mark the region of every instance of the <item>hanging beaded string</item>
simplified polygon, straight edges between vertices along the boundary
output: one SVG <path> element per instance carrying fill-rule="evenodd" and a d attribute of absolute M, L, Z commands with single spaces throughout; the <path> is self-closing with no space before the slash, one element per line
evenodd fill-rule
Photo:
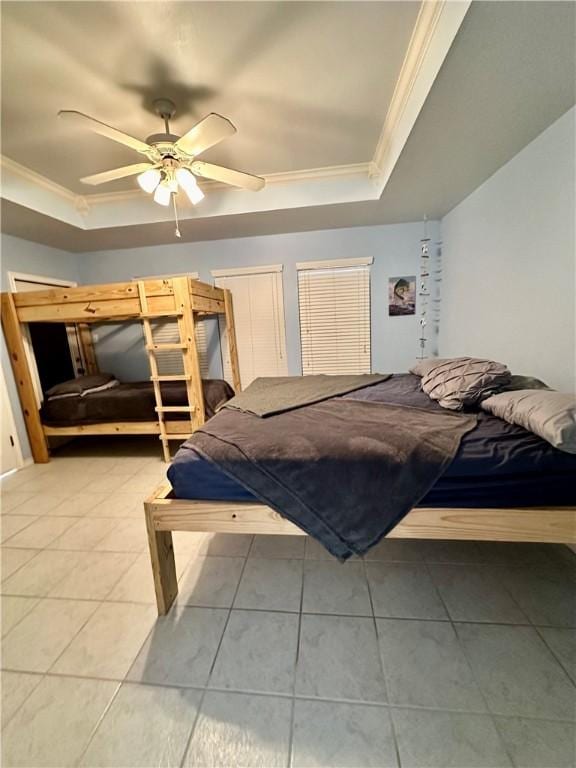
<path fill-rule="evenodd" d="M 181 238 L 181 234 L 179 228 L 179 224 L 177 208 L 176 201 L 176 193 L 172 192 L 172 200 L 174 213 L 175 227 L 175 235 L 177 238 Z"/>
<path fill-rule="evenodd" d="M 419 321 L 420 330 L 419 339 L 419 358 L 423 360 L 427 355 L 426 347 L 428 342 L 427 333 L 428 313 L 430 293 L 429 285 L 430 273 L 430 239 L 427 235 L 427 216 L 425 215 L 423 220 L 424 226 L 424 235 L 420 242 L 420 260 L 419 293 L 420 314 Z"/>

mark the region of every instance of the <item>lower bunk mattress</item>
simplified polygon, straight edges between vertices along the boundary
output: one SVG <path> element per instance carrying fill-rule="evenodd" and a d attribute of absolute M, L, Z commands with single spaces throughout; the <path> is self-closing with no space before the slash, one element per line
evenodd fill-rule
<path fill-rule="evenodd" d="M 576 456 L 559 451 L 532 433 L 484 412 L 479 412 L 477 427 L 464 436 L 457 454 L 445 472 L 420 502 L 421 507 L 472 508 L 571 506 L 576 505 Z M 181 447 L 167 473 L 177 499 L 233 501 L 258 501 L 250 492 L 189 446 Z M 386 381 L 345 396 L 351 398 L 413 406 L 421 408 L 441 408 L 420 390 L 420 378 L 410 375 L 395 375 Z"/>
<path fill-rule="evenodd" d="M 57 427 L 71 426 L 109 422 L 148 421 L 156 421 L 158 416 L 155 410 L 156 404 L 152 381 L 121 383 L 115 387 L 83 396 L 48 399 L 41 408 L 41 419 L 44 424 Z M 206 417 L 210 418 L 215 412 L 218 406 L 235 395 L 226 381 L 217 379 L 204 379 L 203 389 Z M 162 399 L 165 406 L 184 406 L 188 404 L 186 383 L 178 382 L 161 382 Z M 190 416 L 185 413 L 170 413 L 170 419 L 186 419 Z"/>

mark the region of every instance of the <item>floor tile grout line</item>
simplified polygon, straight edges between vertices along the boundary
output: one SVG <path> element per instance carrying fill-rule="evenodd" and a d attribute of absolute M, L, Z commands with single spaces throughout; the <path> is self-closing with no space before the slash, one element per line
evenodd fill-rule
<path fill-rule="evenodd" d="M 301 565 L 301 582 L 297 634 L 296 651 L 294 663 L 294 673 L 292 685 L 292 692 L 289 731 L 289 736 L 287 760 L 287 768 L 291 767 L 293 760 L 294 732 L 295 717 L 296 693 L 297 680 L 300 654 L 302 621 L 303 615 L 303 604 L 305 585 L 306 571 L 304 558 L 300 561 Z"/>
<path fill-rule="evenodd" d="M 190 730 L 186 739 L 182 753 L 182 756 L 178 764 L 179 768 L 183 768 L 192 740 L 197 724 L 199 720 L 206 695 L 208 689 L 204 688 L 200 693 L 195 715 L 192 722 Z"/>
<path fill-rule="evenodd" d="M 380 644 L 377 619 L 375 615 L 372 590 L 368 573 L 368 563 L 363 559 L 363 571 L 368 591 L 368 594 L 372 612 L 372 619 L 376 640 L 380 671 L 381 671 L 386 699 L 389 706 L 390 698 L 387 673 L 386 674 L 385 664 Z M 402 768 L 402 763 L 399 746 L 399 742 L 395 724 L 392 712 L 389 712 L 389 719 L 393 742 L 396 760 L 398 768 Z"/>
<path fill-rule="evenodd" d="M 504 738 L 498 725 L 487 697 L 481 685 L 475 670 L 463 643 L 440 590 L 436 587 L 438 596 L 442 603 L 447 614 L 450 618 L 451 627 L 457 643 L 465 660 L 475 685 L 485 706 L 486 713 L 496 732 L 501 747 L 508 758 L 511 766 L 514 766 L 513 756 Z M 427 564 L 428 575 L 434 585 L 435 583 L 430 567 Z"/>
<path fill-rule="evenodd" d="M 11 573 L 7 576 L 1 580 L 1 584 L 5 582 L 17 573 L 23 568 L 34 560 L 43 550 L 39 549 L 34 551 L 37 553 L 28 560 L 20 565 Z M 0 596 L 4 596 L 1 585 L 0 583 Z M 14 596 L 20 596 L 19 594 Z"/>
<path fill-rule="evenodd" d="M 13 534 L 12 534 L 6 539 L 1 542 L 1 547 L 9 547 L 10 540 L 28 528 L 35 522 L 39 520 L 43 516 L 35 516 L 37 517 L 20 515 L 17 517 L 22 517 L 24 518 L 31 517 L 30 522 L 22 528 Z M 38 547 L 36 547 L 29 547 L 34 549 Z"/>
<path fill-rule="evenodd" d="M 18 669 L 5 669 L 4 672 L 32 675 L 41 678 L 58 678 L 88 680 L 99 682 L 107 682 L 154 688 L 165 688 L 173 690 L 218 693 L 234 695 L 246 695 L 264 698 L 271 698 L 289 700 L 316 702 L 331 704 L 339 704 L 380 709 L 441 713 L 461 715 L 474 715 L 490 717 L 491 713 L 484 710 L 434 707 L 355 699 L 338 699 L 300 694 L 293 696 L 289 693 L 243 689 L 235 689 L 216 687 L 206 689 L 201 686 L 181 686 L 171 683 L 159 683 L 147 681 L 129 680 L 125 678 L 115 678 L 99 677 L 57 672 L 30 672 Z M 494 716 L 503 719 L 515 720 L 519 718 L 533 722 L 562 723 L 576 727 L 576 721 L 564 718 L 540 717 L 496 712 Z"/>
<path fill-rule="evenodd" d="M 33 672 L 23 672 L 19 670 L 7 670 L 1 669 L 2 673 L 7 671 L 16 674 L 24 674 L 36 676 L 40 678 L 37 684 L 19 704 L 9 717 L 2 724 L 2 734 L 6 727 L 12 720 L 36 690 L 46 675 L 45 673 Z"/>
<path fill-rule="evenodd" d="M 227 614 L 217 647 L 206 679 L 205 688 L 208 688 L 216 662 L 231 616 L 233 610 L 244 610 L 242 609 L 234 609 L 234 605 L 246 566 L 248 558 L 244 556 L 244 560 L 240 574 L 231 600 L 230 607 L 221 609 L 222 610 L 227 610 Z M 184 606 L 191 608 L 200 606 Z"/>
<path fill-rule="evenodd" d="M 533 625 L 533 627 L 541 641 L 542 641 L 548 650 L 552 655 L 558 664 L 560 665 L 572 687 L 576 688 L 576 680 L 570 672 L 565 663 L 562 659 L 552 647 L 540 629 L 546 628 L 539 625 Z M 562 629 L 562 628 L 554 627 L 551 629 Z M 570 630 L 570 628 L 564 628 Z"/>
<path fill-rule="evenodd" d="M 369 614 L 331 613 L 315 611 L 303 611 L 303 616 L 333 617 L 357 619 L 374 618 L 378 619 L 411 622 L 415 621 L 419 622 L 465 624 L 478 626 L 521 627 L 532 629 L 557 629 L 576 630 L 576 623 L 570 626 L 555 624 L 536 624 L 528 623 L 485 621 L 444 618 L 431 618 L 427 617 Z M 49 594 L 10 592 L 0 591 L 0 597 L 6 597 L 43 600 L 47 599 L 64 601 L 108 603 L 131 605 L 155 605 L 154 599 L 147 600 L 127 600 L 104 598 L 66 597 Z M 275 608 L 269 609 L 236 607 L 232 606 L 234 610 L 240 612 L 269 613 L 277 613 L 289 615 L 296 615 L 299 611 Z M 228 610 L 229 606 L 192 603 L 181 604 L 180 608 L 194 608 Z M 135 559 L 128 568 L 128 571 L 145 552 L 120 552 L 98 551 L 94 554 L 123 554 L 134 555 Z M 191 563 L 188 563 L 179 579 L 184 578 L 185 572 Z M 246 559 L 239 556 L 229 556 L 238 559 Z M 40 550 L 53 552 L 56 550 Z M 55 586 L 60 585 L 60 580 Z"/>
<path fill-rule="evenodd" d="M 31 608 L 18 619 L 15 624 L 11 626 L 9 630 L 1 636 L 0 646 L 3 646 L 4 641 L 9 635 L 37 606 L 42 598 L 30 597 L 29 599 L 35 601 Z M 0 595 L 0 603 L 5 597 L 9 597 L 11 596 Z"/>
<path fill-rule="evenodd" d="M 74 762 L 75 768 L 79 766 L 90 745 L 93 741 L 99 728 L 110 709 L 113 703 L 117 697 L 124 683 L 116 681 L 114 682 L 118 682 L 116 688 L 109 701 L 100 715 L 96 723 L 93 727 L 83 748 Z"/>
<path fill-rule="evenodd" d="M 62 656 L 68 649 L 74 641 L 84 629 L 88 623 L 99 609 L 101 602 L 94 601 L 96 604 L 96 606 L 92 612 L 88 615 L 86 619 L 79 628 L 57 657 L 53 661 L 45 672 L 47 673 L 51 671 L 58 662 Z"/>
<path fill-rule="evenodd" d="M 226 630 L 228 626 L 232 612 L 234 603 L 236 599 L 248 559 L 245 555 L 243 564 L 230 605 L 214 655 L 200 698 L 196 715 L 185 745 L 179 767 L 183 768 L 195 731 L 209 686 L 210 680 L 222 645 Z"/>
<path fill-rule="evenodd" d="M 517 608 L 522 616 L 526 619 L 526 625 L 522 624 L 518 626 L 534 626 L 534 623 L 528 613 L 524 610 L 519 602 L 515 597 L 512 591 L 506 582 L 506 579 L 502 579 L 501 583 L 503 588 L 505 592 L 510 598 L 512 602 Z M 507 567 L 505 566 L 499 566 L 502 567 Z"/>

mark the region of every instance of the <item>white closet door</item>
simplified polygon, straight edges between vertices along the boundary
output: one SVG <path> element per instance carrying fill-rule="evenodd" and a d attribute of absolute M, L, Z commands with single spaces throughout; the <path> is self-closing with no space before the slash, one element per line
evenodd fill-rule
<path fill-rule="evenodd" d="M 216 286 L 229 289 L 232 294 L 241 383 L 244 389 L 257 377 L 287 375 L 286 344 L 283 291 L 281 266 L 231 270 L 219 270 L 214 272 Z M 222 356 L 225 379 L 232 383 L 227 341 L 224 325 L 225 321 L 221 319 Z"/>
<path fill-rule="evenodd" d="M 323 264 L 315 268 L 305 263 L 298 265 L 298 285 L 302 366 L 303 374 L 356 374 L 369 373 L 371 369 L 370 270 L 368 264 L 343 261 L 341 267 L 336 260 L 330 267 Z"/>

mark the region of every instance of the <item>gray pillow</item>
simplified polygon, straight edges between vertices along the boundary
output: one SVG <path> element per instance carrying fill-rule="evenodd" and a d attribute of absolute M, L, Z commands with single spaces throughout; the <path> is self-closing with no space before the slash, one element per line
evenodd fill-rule
<path fill-rule="evenodd" d="M 482 409 L 512 424 L 516 424 L 538 435 L 555 447 L 569 453 L 576 453 L 576 395 L 547 390 L 526 389 L 497 394 L 485 400 L 481 405 Z"/>
<path fill-rule="evenodd" d="M 534 377 L 513 374 L 509 383 L 502 388 L 502 391 L 529 390 L 550 390 L 551 388 L 546 384 L 540 380 Z"/>
<path fill-rule="evenodd" d="M 511 376 L 510 372 L 506 366 L 495 361 L 466 357 L 446 359 L 428 359 L 412 369 L 412 373 L 417 369 L 422 377 L 421 386 L 431 399 L 436 400 L 443 407 L 453 410 L 460 410 L 465 407 L 474 405 L 498 391 L 504 386 L 510 382 Z"/>
<path fill-rule="evenodd" d="M 81 376 L 74 379 L 63 382 L 54 386 L 45 392 L 46 399 L 60 399 L 64 397 L 81 397 L 94 392 L 118 386 L 119 383 L 113 375 L 108 373 L 101 373 L 97 374 Z"/>

